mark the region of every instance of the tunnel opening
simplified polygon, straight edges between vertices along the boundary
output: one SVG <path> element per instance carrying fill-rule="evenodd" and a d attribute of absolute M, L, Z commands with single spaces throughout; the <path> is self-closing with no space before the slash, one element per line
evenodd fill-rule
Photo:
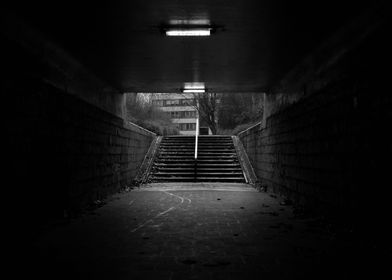
<path fill-rule="evenodd" d="M 253 173 L 246 154 L 240 142 L 233 133 L 259 121 L 262 117 L 264 97 L 261 93 L 241 93 L 235 94 L 213 93 L 206 91 L 204 83 L 185 83 L 185 90 L 181 93 L 129 93 L 127 97 L 127 113 L 130 120 L 135 121 L 141 125 L 151 129 L 161 135 L 149 158 L 154 158 L 145 169 L 149 174 L 142 174 L 141 182 L 213 182 L 252 183 L 256 181 L 248 174 Z M 202 92 L 197 91 L 202 87 Z M 169 129 L 174 126 L 175 130 Z"/>

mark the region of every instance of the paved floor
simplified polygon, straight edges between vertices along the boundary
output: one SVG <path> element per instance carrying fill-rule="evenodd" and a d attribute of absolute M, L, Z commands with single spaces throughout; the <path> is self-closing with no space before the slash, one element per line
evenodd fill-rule
<path fill-rule="evenodd" d="M 286 205 L 278 198 L 273 195 L 257 191 L 247 184 L 172 184 L 152 184 L 124 193 L 114 195 L 107 204 L 65 226 L 60 226 L 42 236 L 30 250 L 33 265 L 29 268 L 29 274 L 54 279 L 225 279 L 329 279 L 351 279 L 353 269 L 358 269 L 345 259 L 354 255 L 349 243 L 337 241 L 333 232 L 317 219 L 295 217 L 291 206 Z"/>

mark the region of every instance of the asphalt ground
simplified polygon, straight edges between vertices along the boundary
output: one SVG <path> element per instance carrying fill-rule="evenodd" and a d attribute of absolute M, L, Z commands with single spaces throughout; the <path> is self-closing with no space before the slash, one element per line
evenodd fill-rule
<path fill-rule="evenodd" d="M 358 244 L 347 238 L 341 238 L 319 217 L 306 217 L 296 214 L 292 205 L 285 203 L 283 199 L 269 193 L 261 192 L 246 184 L 200 183 L 161 183 L 145 185 L 131 191 L 113 195 L 105 205 L 78 218 L 65 225 L 57 227 L 40 236 L 21 258 L 21 272 L 25 272 L 32 277 L 56 279 L 268 279 L 351 279 L 357 275 L 374 272 L 361 267 L 363 261 Z"/>

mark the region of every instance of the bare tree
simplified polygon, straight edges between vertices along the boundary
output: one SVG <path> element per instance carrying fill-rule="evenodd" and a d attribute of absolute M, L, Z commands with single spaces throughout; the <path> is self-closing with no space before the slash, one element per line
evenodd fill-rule
<path fill-rule="evenodd" d="M 207 93 L 195 93 L 194 96 L 195 103 L 197 104 L 199 114 L 201 121 L 208 125 L 211 130 L 212 134 L 217 134 L 218 128 L 217 117 L 218 113 L 219 101 L 220 97 L 219 94 L 215 93 L 211 93 L 205 92 Z"/>
<path fill-rule="evenodd" d="M 214 93 L 204 92 L 206 93 L 192 93 L 191 97 L 184 95 L 188 100 L 190 105 L 192 105 L 198 112 L 200 120 L 202 125 L 207 125 L 211 130 L 212 134 L 217 134 L 218 129 L 218 125 L 217 120 L 219 106 L 220 98 L 220 94 Z"/>
<path fill-rule="evenodd" d="M 250 126 L 255 123 L 261 121 L 263 116 L 264 102 L 264 95 L 261 93 L 243 93 L 239 94 L 226 94 L 221 97 L 221 102 L 218 116 L 219 120 L 219 125 L 220 129 L 228 131 L 240 126 L 243 127 Z"/>

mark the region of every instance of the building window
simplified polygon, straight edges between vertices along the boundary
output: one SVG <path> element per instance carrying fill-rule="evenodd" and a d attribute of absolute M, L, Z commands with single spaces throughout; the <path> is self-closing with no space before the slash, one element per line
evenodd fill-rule
<path fill-rule="evenodd" d="M 196 129 L 196 124 L 194 123 L 182 123 L 184 124 L 180 124 L 180 130 L 185 131 L 192 131 Z"/>
<path fill-rule="evenodd" d="M 180 100 L 178 99 L 175 99 L 171 100 L 165 100 L 165 105 L 168 106 L 173 106 L 180 105 Z"/>
<path fill-rule="evenodd" d="M 194 111 L 185 111 L 184 113 L 184 117 L 187 118 L 195 118 L 196 116 L 196 112 Z"/>
<path fill-rule="evenodd" d="M 162 100 L 153 100 L 153 104 L 157 106 L 163 106 L 164 105 L 164 101 Z"/>
<path fill-rule="evenodd" d="M 196 118 L 196 111 L 171 111 L 167 113 L 170 118 Z"/>
<path fill-rule="evenodd" d="M 192 99 L 182 99 L 181 101 L 181 105 L 188 106 L 193 106 L 194 102 Z"/>
<path fill-rule="evenodd" d="M 181 113 L 181 117 L 184 118 L 194 118 L 195 116 L 195 112 L 193 111 L 182 111 Z"/>

